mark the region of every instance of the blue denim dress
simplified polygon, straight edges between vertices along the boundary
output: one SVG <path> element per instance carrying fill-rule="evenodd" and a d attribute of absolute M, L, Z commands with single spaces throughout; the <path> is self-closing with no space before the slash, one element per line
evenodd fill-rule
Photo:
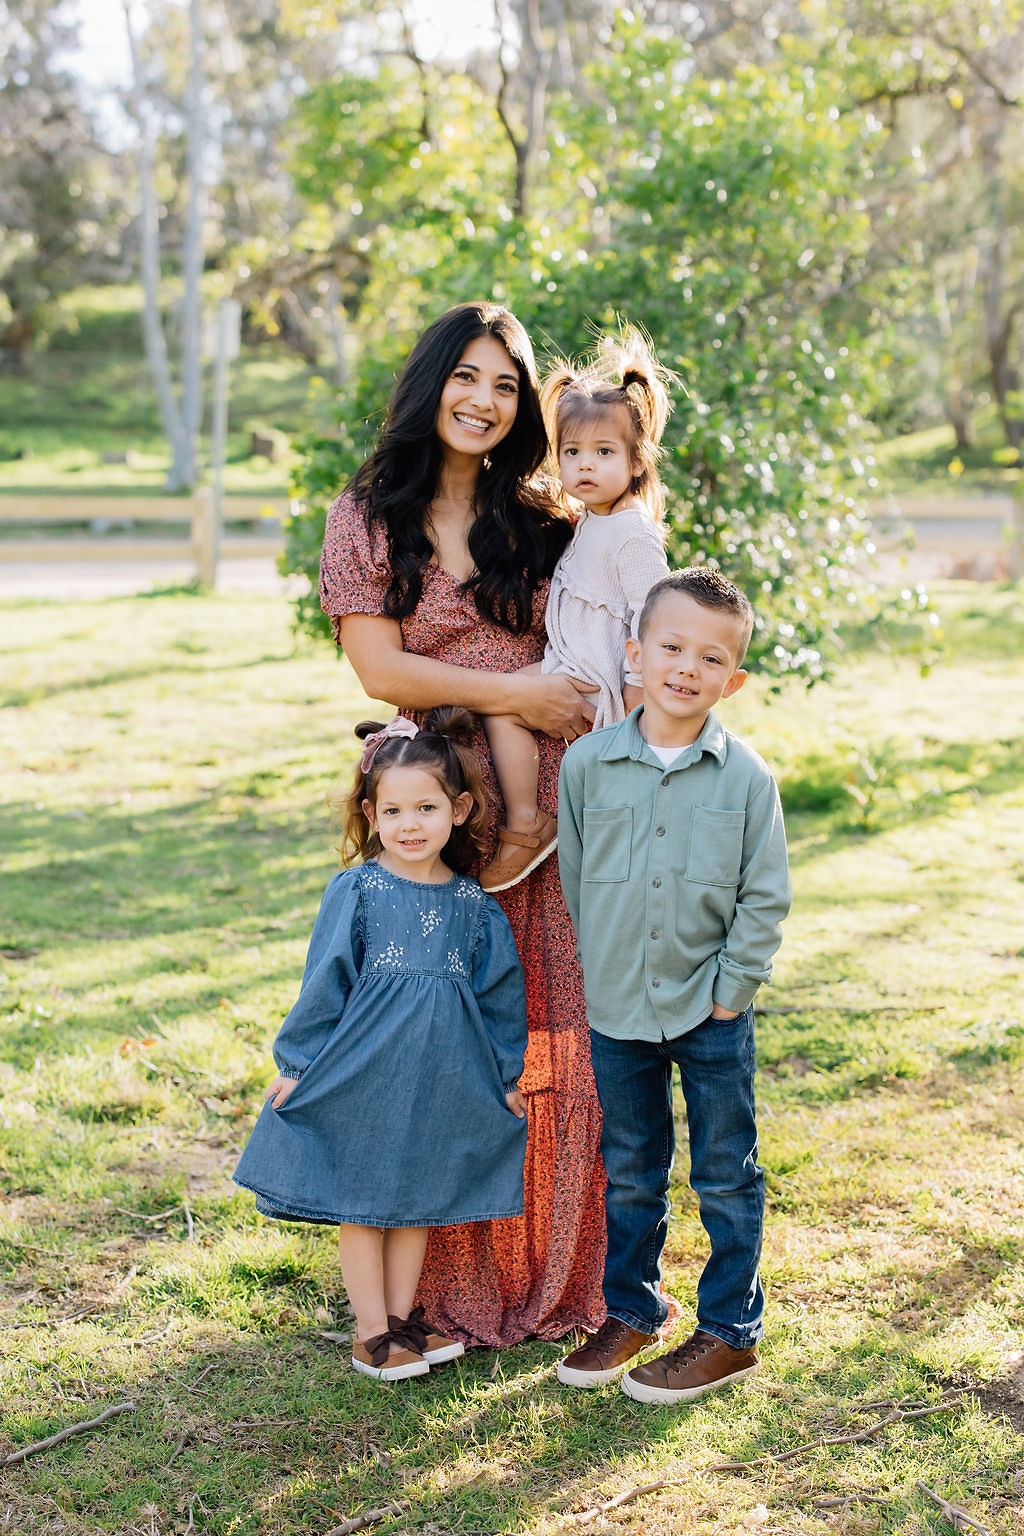
<path fill-rule="evenodd" d="M 522 1071 L 527 1032 L 524 982 L 512 933 L 501 908 L 473 881 L 458 875 L 442 886 L 408 881 L 371 862 L 335 875 L 325 892 L 310 943 L 300 995 L 278 1034 L 273 1055 L 281 1074 L 300 1079 L 280 1110 L 265 1104 L 233 1177 L 256 1194 L 259 1210 L 283 1219 L 382 1227 L 439 1226 L 522 1215 L 526 1123 L 509 1112 L 504 1099 Z"/>

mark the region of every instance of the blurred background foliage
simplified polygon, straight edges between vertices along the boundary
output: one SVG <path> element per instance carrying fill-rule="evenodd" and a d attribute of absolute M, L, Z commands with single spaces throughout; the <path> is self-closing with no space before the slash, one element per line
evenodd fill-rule
<path fill-rule="evenodd" d="M 293 476 L 304 510 L 290 521 L 286 567 L 314 577 L 326 507 L 369 448 L 400 359 L 421 327 L 450 303 L 477 296 L 506 302 L 527 325 L 541 357 L 584 351 L 597 332 L 622 318 L 644 327 L 679 383 L 665 443 L 673 560 L 715 559 L 744 585 L 758 605 L 757 656 L 777 674 L 821 675 L 836 622 L 855 603 L 871 602 L 858 575 L 869 540 L 860 508 L 878 486 L 872 443 L 948 422 L 960 465 L 982 456 L 1011 487 L 1018 480 L 1024 420 L 1020 373 L 1024 305 L 1023 0 L 695 0 L 621 7 L 594 0 L 498 0 L 486 17 L 432 0 L 369 4 L 338 0 L 153 0 L 141 18 L 139 96 L 156 130 L 166 320 L 172 353 L 181 347 L 178 280 L 188 235 L 188 29 L 202 39 L 205 296 L 242 299 L 247 343 L 289 352 L 317 374 Z M 10 0 L 0 18 L 7 61 L 0 69 L 0 138 L 19 148 L 0 174 L 0 347 L 15 370 L 69 325 L 66 296 L 78 281 L 122 282 L 137 271 L 140 239 L 132 119 L 105 130 L 65 62 L 77 1 Z M 300 623 L 321 628 L 314 593 L 299 605 Z"/>

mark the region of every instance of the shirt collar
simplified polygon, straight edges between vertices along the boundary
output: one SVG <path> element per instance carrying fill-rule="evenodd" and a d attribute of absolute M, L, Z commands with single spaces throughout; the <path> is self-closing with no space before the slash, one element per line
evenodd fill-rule
<path fill-rule="evenodd" d="M 623 721 L 608 731 L 609 739 L 600 755 L 601 762 L 627 759 L 647 761 L 664 772 L 664 765 L 650 751 L 639 730 L 639 719 L 643 708 L 640 704 Z M 699 736 L 690 746 L 681 749 L 679 757 L 671 764 L 672 768 L 688 766 L 698 761 L 705 752 L 714 757 L 720 765 L 724 765 L 727 754 L 727 733 L 713 712 L 709 712 L 706 722 Z"/>

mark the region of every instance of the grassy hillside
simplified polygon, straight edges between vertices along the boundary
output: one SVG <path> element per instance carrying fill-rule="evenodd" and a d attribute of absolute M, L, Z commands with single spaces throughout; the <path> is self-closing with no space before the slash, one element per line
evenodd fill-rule
<path fill-rule="evenodd" d="M 64 300 L 61 321 L 54 329 L 48 350 L 35 354 L 27 379 L 0 374 L 0 490 L 159 490 L 168 459 L 142 343 L 141 292 L 137 285 L 79 289 Z M 302 432 L 327 423 L 331 384 L 325 370 L 313 370 L 280 346 L 247 347 L 231 366 L 230 425 L 226 482 L 229 491 L 284 494 L 293 458 L 288 444 Z M 1003 440 L 993 406 L 977 412 L 977 444 L 964 454 L 957 454 L 951 427 L 934 427 L 873 445 L 880 494 L 912 492 L 937 497 L 992 492 L 1019 493 L 1020 471 L 1001 467 L 992 459 Z M 280 434 L 281 456 L 276 463 L 250 456 L 250 433 L 257 426 Z M 130 465 L 104 463 L 104 454 L 129 453 Z M 207 420 L 201 452 L 208 455 L 209 424 Z M 208 377 L 206 397 L 208 411 L 213 390 Z M 167 321 L 174 349 L 173 313 Z"/>
<path fill-rule="evenodd" d="M 937 498 L 986 494 L 1023 495 L 1021 469 L 1000 464 L 996 458 L 1005 441 L 995 408 L 989 407 L 976 415 L 976 440 L 970 449 L 957 450 L 952 427 L 945 425 L 932 427 L 885 441 L 874 448 L 881 494 L 906 493 Z"/>
<path fill-rule="evenodd" d="M 354 755 L 350 724 L 368 711 L 349 670 L 324 649 L 296 649 L 284 601 L 177 594 L 70 604 L 10 603 L 0 609 L 5 685 L 0 793 L 2 1000 L 0 1062 L 1 1457 L 124 1402 L 133 1409 L 4 1471 L 0 1507 L 11 1530 L 118 1536 L 131 1532 L 323 1534 L 366 1509 L 400 1505 L 381 1532 L 759 1532 L 918 1533 L 949 1529 L 921 1482 L 1000 1536 L 1019 1531 L 1024 1493 L 1024 1421 L 1019 1352 L 1024 1322 L 1021 885 L 1024 877 L 1024 601 L 1014 592 L 949 585 L 935 595 L 955 650 L 924 679 L 895 632 L 870 649 L 856 634 L 836 683 L 769 702 L 755 680 L 722 710 L 779 769 L 792 845 L 796 904 L 759 1022 L 760 1112 L 770 1201 L 764 1271 L 770 1306 L 762 1375 L 681 1412 L 632 1404 L 615 1389 L 571 1394 L 555 1383 L 556 1345 L 476 1352 L 420 1382 L 386 1389 L 347 1370 L 343 1340 L 351 1326 L 328 1232 L 265 1223 L 228 1177 L 272 1071 L 268 1046 L 295 993 L 316 900 L 333 867 L 322 797 Z M 704 1241 L 680 1154 L 668 1254 L 670 1280 L 690 1323 Z M 647 1491 L 600 1516 L 579 1517 L 638 1487 Z M 892 1403 L 938 1412 L 892 1421 Z"/>
<path fill-rule="evenodd" d="M 0 373 L 0 490 L 160 490 L 168 460 L 149 368 L 143 353 L 139 289 L 130 286 L 81 290 L 66 305 L 66 322 L 52 337 L 49 350 L 34 354 L 27 377 Z M 279 346 L 246 347 L 230 367 L 229 428 L 225 482 L 229 490 L 285 493 L 292 459 L 288 441 L 316 421 L 315 383 L 320 374 Z M 275 462 L 250 455 L 250 434 L 257 427 L 279 435 L 281 455 Z M 212 363 L 207 362 L 206 411 L 212 409 Z M 104 454 L 129 454 L 129 465 L 104 462 Z M 202 455 L 209 454 L 209 417 L 203 427 Z"/>

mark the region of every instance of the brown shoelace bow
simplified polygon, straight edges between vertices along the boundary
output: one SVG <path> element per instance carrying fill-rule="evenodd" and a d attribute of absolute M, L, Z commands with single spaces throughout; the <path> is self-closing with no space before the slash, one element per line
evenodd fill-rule
<path fill-rule="evenodd" d="M 389 1336 L 396 1342 L 420 1355 L 426 1346 L 429 1329 L 425 1324 L 425 1309 L 421 1306 L 413 1309 L 408 1318 L 404 1320 L 391 1315 L 388 1316 Z"/>

